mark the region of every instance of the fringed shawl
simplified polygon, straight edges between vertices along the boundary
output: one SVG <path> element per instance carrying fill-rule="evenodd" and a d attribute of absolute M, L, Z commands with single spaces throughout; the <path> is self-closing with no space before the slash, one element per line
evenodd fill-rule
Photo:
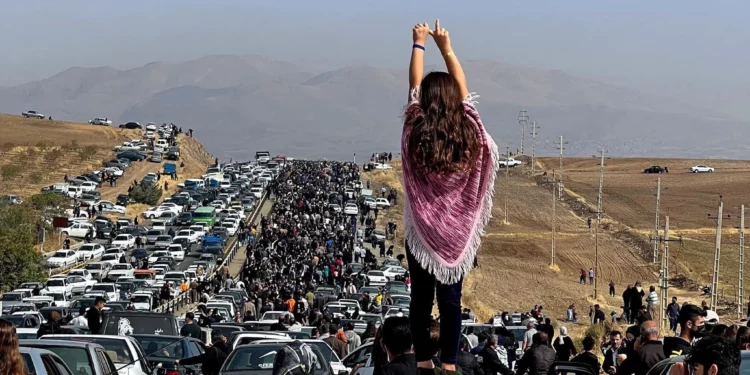
<path fill-rule="evenodd" d="M 419 87 L 412 91 L 410 101 L 405 110 L 402 140 L 402 156 L 405 193 L 404 222 L 406 237 L 411 253 L 423 268 L 435 276 L 436 280 L 444 284 L 452 284 L 460 281 L 473 267 L 484 230 L 491 216 L 494 185 L 499 159 L 497 146 L 484 128 L 476 108 L 475 95 L 471 94 L 464 99 L 466 125 L 475 127 L 480 143 L 480 150 L 473 168 L 469 170 L 448 174 L 426 174 L 413 165 L 409 154 L 408 143 L 414 120 L 422 111 L 419 102 Z"/>

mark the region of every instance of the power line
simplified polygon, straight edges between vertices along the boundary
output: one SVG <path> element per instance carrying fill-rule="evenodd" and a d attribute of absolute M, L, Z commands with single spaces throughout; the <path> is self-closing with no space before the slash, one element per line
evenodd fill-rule
<path fill-rule="evenodd" d="M 509 162 L 510 154 L 509 147 L 506 146 L 506 151 L 505 155 L 506 161 L 505 165 L 506 175 L 506 180 L 504 198 L 505 203 L 504 216 L 505 214 L 504 220 L 504 224 L 509 224 L 508 219 L 508 206 L 509 184 Z"/>

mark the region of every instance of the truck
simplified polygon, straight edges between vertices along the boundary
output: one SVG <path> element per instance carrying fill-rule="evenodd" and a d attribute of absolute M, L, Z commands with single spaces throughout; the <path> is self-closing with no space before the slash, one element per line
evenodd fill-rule
<path fill-rule="evenodd" d="M 513 168 L 517 166 L 522 164 L 522 162 L 514 159 L 515 158 L 507 158 L 507 159 L 499 161 L 499 167 L 502 168 L 508 167 L 509 168 Z"/>
<path fill-rule="evenodd" d="M 170 175 L 175 172 L 176 172 L 177 167 L 175 163 L 165 163 L 164 166 L 163 170 L 162 175 Z"/>
<path fill-rule="evenodd" d="M 23 112 L 22 115 L 23 117 L 28 118 L 33 118 L 44 119 L 45 117 L 46 116 L 34 110 L 28 110 L 30 111 Z"/>
<path fill-rule="evenodd" d="M 259 162 L 265 162 L 270 161 L 271 158 L 270 153 L 269 151 L 259 151 L 257 152 L 256 153 L 256 160 Z"/>

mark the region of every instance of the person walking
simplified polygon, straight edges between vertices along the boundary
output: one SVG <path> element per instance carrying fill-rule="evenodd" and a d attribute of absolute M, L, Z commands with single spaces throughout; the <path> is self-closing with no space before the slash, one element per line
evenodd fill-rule
<path fill-rule="evenodd" d="M 677 325 L 679 316 L 680 306 L 677 302 L 677 297 L 673 296 L 670 304 L 667 305 L 666 310 L 666 314 L 669 320 L 670 326 L 670 330 L 676 333 Z"/>
<path fill-rule="evenodd" d="M 611 297 L 615 297 L 616 294 L 615 289 L 615 284 L 613 280 L 610 280 L 609 285 L 609 294 Z"/>
<path fill-rule="evenodd" d="M 474 96 L 469 92 L 463 70 L 451 46 L 449 35 L 437 19 L 434 31 L 426 24 L 418 24 L 413 29 L 413 45 L 409 77 L 410 89 L 409 102 L 405 111 L 402 141 L 402 158 L 405 191 L 409 201 L 404 210 L 407 256 L 412 285 L 412 297 L 409 315 L 416 359 L 420 368 L 434 369 L 432 344 L 430 340 L 430 319 L 436 288 L 440 322 L 440 358 L 443 370 L 455 372 L 461 326 L 461 289 L 464 276 L 473 268 L 482 233 L 491 216 L 494 182 L 498 165 L 498 148 L 483 126 L 474 104 Z M 423 78 L 425 42 L 430 34 L 444 58 L 448 72 L 432 72 Z M 446 134 L 447 142 L 437 140 L 435 134 Z"/>
<path fill-rule="evenodd" d="M 556 352 L 556 359 L 559 361 L 569 361 L 571 357 L 577 355 L 577 351 L 574 344 L 572 340 L 568 335 L 568 331 L 566 327 L 562 326 L 559 329 L 560 336 L 554 341 L 553 347 Z"/>
<path fill-rule="evenodd" d="M 590 268 L 588 272 L 589 282 L 590 285 L 593 285 L 594 277 L 594 272 L 593 268 Z"/>

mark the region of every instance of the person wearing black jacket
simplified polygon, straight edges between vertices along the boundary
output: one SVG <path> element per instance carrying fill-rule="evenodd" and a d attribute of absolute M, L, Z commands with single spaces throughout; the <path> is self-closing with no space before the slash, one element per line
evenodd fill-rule
<path fill-rule="evenodd" d="M 50 318 L 47 322 L 40 325 L 37 334 L 37 339 L 45 335 L 58 334 L 66 333 L 61 325 L 62 323 L 62 317 L 59 312 L 55 311 L 50 311 Z"/>
<path fill-rule="evenodd" d="M 528 375 L 546 375 L 549 369 L 554 362 L 556 357 L 555 351 L 548 344 L 548 336 L 546 332 L 539 332 L 533 336 L 533 346 L 525 352 L 521 360 L 519 361 L 516 374 L 523 375 L 528 371 Z"/>
<path fill-rule="evenodd" d="M 468 342 L 464 339 L 461 339 L 459 345 L 459 350 L 456 363 L 457 369 L 462 375 L 483 375 L 483 372 L 475 356 L 471 354 L 466 351 Z"/>
<path fill-rule="evenodd" d="M 597 356 L 593 352 L 595 346 L 595 342 L 593 338 L 587 335 L 582 341 L 584 351 L 575 357 L 571 361 L 573 362 L 582 363 L 587 365 L 593 370 L 595 374 L 599 374 L 601 367 Z"/>
<path fill-rule="evenodd" d="M 566 327 L 562 326 L 559 330 L 561 335 L 554 341 L 553 347 L 556 352 L 556 357 L 558 361 L 569 361 L 571 357 L 576 355 L 577 351 L 573 342 L 571 338 L 567 335 L 568 332 Z"/>
<path fill-rule="evenodd" d="M 622 336 L 620 331 L 612 331 L 610 334 L 610 347 L 606 351 L 604 357 L 604 361 L 602 367 L 603 371 L 608 374 L 616 374 L 616 358 L 617 354 L 621 354 L 620 352 L 625 350 L 622 340 Z"/>
<path fill-rule="evenodd" d="M 106 300 L 102 297 L 97 297 L 95 300 L 94 305 L 88 310 L 86 315 L 88 323 L 90 334 L 101 334 L 101 315 L 100 311 L 104 306 Z"/>
<path fill-rule="evenodd" d="M 481 369 L 485 375 L 493 375 L 497 374 L 508 375 L 514 375 L 513 371 L 504 364 L 500 359 L 496 350 L 497 346 L 497 338 L 493 335 L 489 335 L 483 349 L 479 353 L 482 359 Z M 460 368 L 461 372 L 463 373 L 463 368 Z"/>
<path fill-rule="evenodd" d="M 203 375 L 218 375 L 219 371 L 227 357 L 228 349 L 225 342 L 226 338 L 222 335 L 218 335 L 212 345 L 212 346 L 207 349 L 206 352 L 200 355 L 180 360 L 175 360 L 175 365 L 184 365 L 201 364 L 201 367 Z"/>
<path fill-rule="evenodd" d="M 660 361 L 666 358 L 662 344 L 659 340 L 660 331 L 658 325 L 653 321 L 646 321 L 641 325 L 640 332 L 640 347 L 632 353 L 628 355 L 627 359 L 618 367 L 616 375 L 628 375 L 632 374 L 639 375 L 644 375 L 655 365 Z"/>

